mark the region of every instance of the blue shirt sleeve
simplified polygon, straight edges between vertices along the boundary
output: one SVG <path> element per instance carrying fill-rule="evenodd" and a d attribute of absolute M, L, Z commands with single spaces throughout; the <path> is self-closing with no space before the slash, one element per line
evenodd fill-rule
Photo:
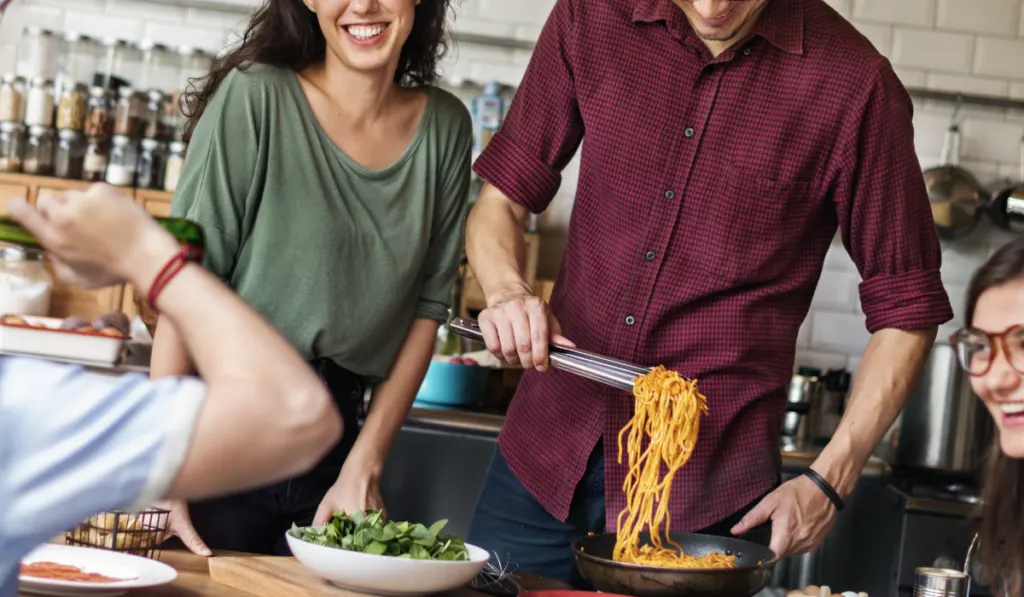
<path fill-rule="evenodd" d="M 115 509 L 138 510 L 164 494 L 182 465 L 206 390 L 203 382 L 188 377 L 152 381 L 140 374 L 117 376 L 87 371 L 79 367 L 32 359 L 0 357 L 0 576 L 0 597 L 7 588 L 20 560 L 28 551 L 100 511 Z"/>

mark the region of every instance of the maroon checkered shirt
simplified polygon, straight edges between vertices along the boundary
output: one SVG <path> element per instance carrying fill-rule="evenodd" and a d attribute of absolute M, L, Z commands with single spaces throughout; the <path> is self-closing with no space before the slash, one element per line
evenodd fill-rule
<path fill-rule="evenodd" d="M 913 141 L 912 103 L 887 60 L 846 21 L 821 0 L 768 0 L 753 35 L 713 59 L 672 0 L 558 0 L 547 22 L 503 128 L 476 162 L 475 171 L 513 200 L 538 213 L 546 208 L 560 185 L 560 173 L 585 138 L 567 245 L 550 304 L 566 335 L 583 348 L 649 366 L 663 364 L 697 380 L 710 405 L 693 456 L 674 481 L 670 507 L 673 530 L 698 530 L 730 515 L 771 488 L 780 470 L 779 433 L 798 329 L 809 308 L 828 247 L 838 227 L 863 280 L 859 289 L 868 330 L 930 328 L 953 316 L 940 277 L 940 250 Z M 512 471 L 547 511 L 564 522 L 590 452 L 604 436 L 608 528 L 626 503 L 622 489 L 626 466 L 617 462 L 617 435 L 632 413 L 632 396 L 562 372 L 526 373 L 512 404 L 499 443 Z"/>

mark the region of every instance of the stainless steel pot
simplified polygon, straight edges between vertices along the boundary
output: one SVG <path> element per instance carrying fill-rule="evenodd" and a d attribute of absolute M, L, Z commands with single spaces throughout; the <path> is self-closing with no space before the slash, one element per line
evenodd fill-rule
<path fill-rule="evenodd" d="M 959 165 L 962 136 L 959 126 L 954 124 L 947 131 L 942 152 L 941 165 L 925 170 L 924 176 L 935 224 L 940 237 L 949 240 L 958 239 L 971 233 L 991 200 L 991 196 L 973 175 Z"/>
<path fill-rule="evenodd" d="M 999 227 L 1017 233 L 1024 232 L 1024 139 L 1022 139 L 1020 154 L 1020 171 L 1018 180 L 1012 182 L 997 194 L 988 210 L 991 220 Z"/>
<path fill-rule="evenodd" d="M 934 344 L 922 375 L 903 413 L 896 458 L 897 466 L 908 469 L 924 470 L 942 474 L 964 475 L 974 472 L 979 464 L 992 437 L 992 419 L 970 387 L 970 378 L 957 364 L 955 350 L 949 342 L 941 341 Z"/>

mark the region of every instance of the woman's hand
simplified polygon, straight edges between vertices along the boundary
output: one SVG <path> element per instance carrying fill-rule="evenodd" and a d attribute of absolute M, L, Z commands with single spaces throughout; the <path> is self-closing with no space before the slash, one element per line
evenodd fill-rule
<path fill-rule="evenodd" d="M 191 521 L 187 502 L 179 500 L 158 501 L 154 507 L 170 510 L 167 527 L 164 539 L 174 536 L 178 537 L 190 551 L 197 555 L 207 557 L 212 555 L 211 551 L 198 534 Z"/>
<path fill-rule="evenodd" d="M 334 513 L 338 511 L 349 513 L 374 509 L 383 511 L 386 518 L 385 505 L 380 491 L 379 476 L 350 455 L 343 467 L 338 479 L 325 496 L 319 506 L 313 521 L 313 526 L 320 526 L 330 521 Z"/>

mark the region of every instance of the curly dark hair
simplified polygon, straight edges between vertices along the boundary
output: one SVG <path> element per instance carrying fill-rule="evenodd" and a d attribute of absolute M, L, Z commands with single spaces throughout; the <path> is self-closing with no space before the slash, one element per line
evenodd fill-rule
<path fill-rule="evenodd" d="M 186 117 L 185 138 L 189 139 L 207 104 L 225 77 L 235 68 L 243 69 L 252 64 L 258 63 L 290 68 L 297 72 L 325 58 L 326 42 L 315 14 L 301 0 L 266 0 L 249 21 L 242 39 L 236 47 L 213 62 L 210 72 L 203 77 L 190 80 L 182 98 L 182 111 Z M 394 81 L 403 87 L 414 88 L 431 85 L 438 79 L 438 64 L 447 52 L 446 31 L 451 0 L 421 0 L 415 8 L 413 28 L 401 50 Z"/>

